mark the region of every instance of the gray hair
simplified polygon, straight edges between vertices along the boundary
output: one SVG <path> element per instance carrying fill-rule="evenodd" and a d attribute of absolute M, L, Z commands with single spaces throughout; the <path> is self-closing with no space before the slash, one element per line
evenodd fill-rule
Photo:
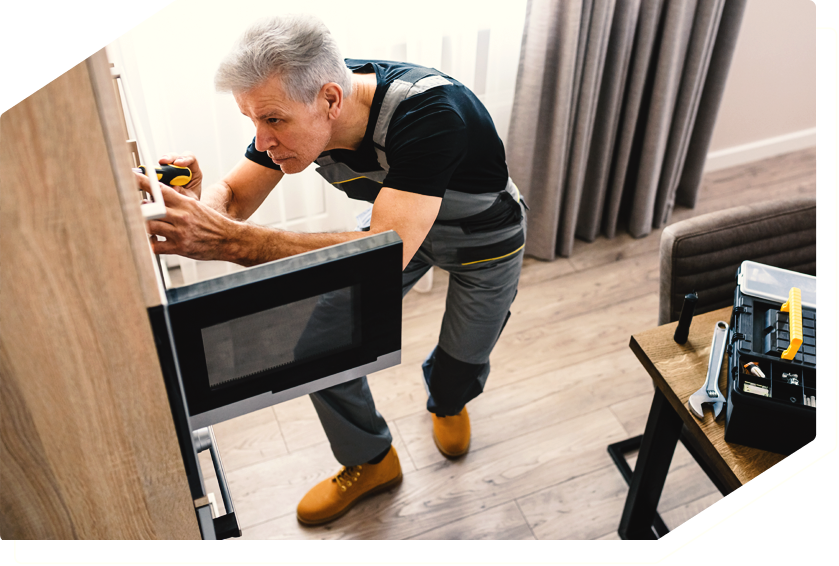
<path fill-rule="evenodd" d="M 254 23 L 241 37 L 219 67 L 215 76 L 215 88 L 221 92 L 246 92 L 275 77 L 279 78 L 286 92 L 292 100 L 308 104 L 313 103 L 322 86 L 330 82 L 340 85 L 346 98 L 350 96 L 352 82 L 350 70 L 346 67 L 335 40 L 323 22 L 313 16 L 295 14 L 267 18 Z"/>

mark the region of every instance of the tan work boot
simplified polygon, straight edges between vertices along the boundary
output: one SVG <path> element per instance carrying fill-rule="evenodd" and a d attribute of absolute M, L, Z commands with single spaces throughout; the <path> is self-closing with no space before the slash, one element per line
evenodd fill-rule
<path fill-rule="evenodd" d="M 463 455 L 468 451 L 470 444 L 471 430 L 469 416 L 465 406 L 459 414 L 452 416 L 439 417 L 432 413 L 433 427 L 433 437 L 437 447 L 443 455 L 449 458 L 455 458 Z"/>
<path fill-rule="evenodd" d="M 401 466 L 395 449 L 391 446 L 390 450 L 378 464 L 366 464 L 343 468 L 337 475 L 319 483 L 310 490 L 299 503 L 297 510 L 298 521 L 306 525 L 317 525 L 326 523 L 341 517 L 360 500 L 366 497 L 386 490 L 400 483 L 402 479 Z"/>

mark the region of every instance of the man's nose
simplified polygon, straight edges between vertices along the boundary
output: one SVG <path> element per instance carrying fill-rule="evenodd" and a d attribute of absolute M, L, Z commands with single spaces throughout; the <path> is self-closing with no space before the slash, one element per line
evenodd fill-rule
<path fill-rule="evenodd" d="M 264 152 L 271 149 L 277 145 L 277 139 L 269 132 L 271 131 L 261 126 L 257 126 L 255 138 L 255 148 L 257 151 Z"/>

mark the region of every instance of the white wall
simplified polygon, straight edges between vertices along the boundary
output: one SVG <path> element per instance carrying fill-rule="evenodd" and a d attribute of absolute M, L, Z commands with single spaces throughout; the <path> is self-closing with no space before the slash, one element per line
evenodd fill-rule
<path fill-rule="evenodd" d="M 335 36 L 345 58 L 403 60 L 440 69 L 467 85 L 481 98 L 492 116 L 502 139 L 506 137 L 512 105 L 527 0 L 509 0 L 491 6 L 477 0 L 370 1 L 314 0 L 301 4 L 271 0 L 178 0 L 128 32 L 109 47 L 109 56 L 120 66 L 137 114 L 134 118 L 154 159 L 165 153 L 189 150 L 197 155 L 207 183 L 217 181 L 241 159 L 255 132 L 252 123 L 240 113 L 231 95 L 214 93 L 213 78 L 218 64 L 247 26 L 262 16 L 302 11 L 319 16 Z M 355 227 L 354 216 L 370 205 L 351 201 L 342 193 L 328 186 L 314 171 L 314 166 L 299 174 L 286 176 L 251 219 L 257 223 L 299 231 L 339 231 Z M 196 264 L 180 262 L 186 275 Z"/>
<path fill-rule="evenodd" d="M 108 51 L 124 62 L 124 74 L 138 101 L 140 121 L 152 153 L 189 150 L 197 154 L 208 182 L 218 179 L 241 158 L 254 133 L 252 124 L 240 114 L 230 94 L 215 94 L 212 80 L 218 63 L 249 24 L 265 15 L 304 10 L 321 18 L 334 34 L 345 57 L 406 60 L 440 69 L 474 89 L 488 107 L 503 138 L 506 134 L 514 89 L 526 0 L 511 0 L 486 9 L 486 4 L 475 0 L 406 2 L 312 0 L 304 5 L 273 0 L 178 0 L 124 35 Z M 488 37 L 489 61 L 485 73 L 479 68 L 478 46 Z"/>
<path fill-rule="evenodd" d="M 816 107 L 816 5 L 809 0 L 749 0 L 746 9 L 713 136 L 706 171 L 766 157 L 815 145 Z"/>

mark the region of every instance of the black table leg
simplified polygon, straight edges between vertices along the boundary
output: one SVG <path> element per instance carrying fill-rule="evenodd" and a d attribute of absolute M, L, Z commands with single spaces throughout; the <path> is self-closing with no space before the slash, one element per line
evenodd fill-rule
<path fill-rule="evenodd" d="M 632 478 L 618 532 L 621 539 L 655 539 L 659 537 L 652 527 L 657 508 L 682 426 L 682 419 L 657 387 L 655 393 Z"/>
<path fill-rule="evenodd" d="M 642 443 L 643 435 L 638 436 L 609 445 L 607 450 L 627 484 L 631 485 L 633 472 L 626 458 L 626 454 L 630 452 L 638 452 Z M 657 512 L 653 518 L 652 527 L 659 538 L 670 532 L 660 517 Z M 683 427 L 681 439 L 684 443 L 685 429 Z"/>

